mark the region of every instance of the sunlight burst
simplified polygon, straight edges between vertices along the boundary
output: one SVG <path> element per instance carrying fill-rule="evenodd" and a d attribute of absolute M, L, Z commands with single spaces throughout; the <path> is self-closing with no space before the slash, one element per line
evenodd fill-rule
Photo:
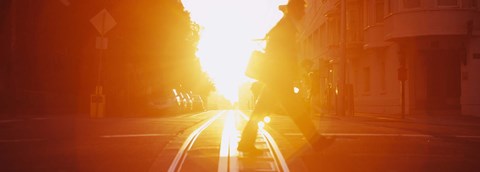
<path fill-rule="evenodd" d="M 191 14 L 192 20 L 202 26 L 198 48 L 197 56 L 199 57 L 203 69 L 208 73 L 215 83 L 217 90 L 232 102 L 238 101 L 238 91 L 240 84 L 249 80 L 244 74 L 249 57 L 253 50 L 263 49 L 262 44 L 255 40 L 262 39 L 271 27 L 282 17 L 282 13 L 278 10 L 278 6 L 287 2 L 287 0 L 190 0 L 183 0 L 185 7 Z"/>

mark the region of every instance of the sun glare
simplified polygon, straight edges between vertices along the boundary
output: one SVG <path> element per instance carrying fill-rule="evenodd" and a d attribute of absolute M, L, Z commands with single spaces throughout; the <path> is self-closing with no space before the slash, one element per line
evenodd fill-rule
<path fill-rule="evenodd" d="M 238 92 L 240 84 L 249 80 L 244 74 L 249 57 L 253 50 L 263 49 L 262 44 L 258 42 L 258 39 L 262 39 L 268 31 L 282 16 L 281 12 L 277 9 L 280 4 L 286 4 L 287 0 L 183 0 L 185 8 L 190 12 L 192 20 L 199 24 L 202 27 L 200 35 L 200 40 L 197 55 L 200 59 L 203 70 L 207 72 L 213 80 L 219 93 L 223 95 L 232 102 L 238 101 Z"/>

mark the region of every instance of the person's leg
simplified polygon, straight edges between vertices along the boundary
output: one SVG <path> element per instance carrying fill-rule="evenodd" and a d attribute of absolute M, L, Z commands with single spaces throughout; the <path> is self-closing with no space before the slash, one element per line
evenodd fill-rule
<path fill-rule="evenodd" d="M 329 145 L 333 141 L 328 139 L 321 135 L 315 126 L 313 122 L 313 117 L 308 109 L 308 107 L 302 98 L 294 93 L 292 89 L 284 88 L 283 87 L 282 91 L 278 91 L 279 95 L 278 97 L 288 114 L 305 137 L 309 144 L 315 149 L 320 150 Z"/>
<path fill-rule="evenodd" d="M 312 119 L 311 114 L 310 114 L 304 101 L 302 98 L 296 95 L 295 95 L 292 90 L 291 94 L 290 92 L 286 93 L 282 93 L 282 95 L 280 99 L 282 104 L 287 112 L 287 113 L 292 119 L 296 125 L 304 135 L 309 142 L 313 139 L 317 137 L 319 135 L 315 126 Z"/>
<path fill-rule="evenodd" d="M 258 122 L 262 120 L 265 115 L 268 111 L 269 107 L 271 107 L 273 102 L 272 96 L 275 96 L 267 89 L 263 89 L 260 94 L 254 108 L 249 120 L 243 130 L 241 136 L 241 140 L 240 140 L 238 149 L 241 151 L 249 151 L 245 149 L 254 149 L 257 134 L 258 130 Z"/>
<path fill-rule="evenodd" d="M 241 139 L 239 143 L 239 147 L 250 147 L 254 146 L 256 138 L 257 133 L 258 131 L 258 127 L 257 123 L 259 119 L 260 119 L 262 115 L 261 111 L 257 110 L 258 106 L 255 106 L 255 108 L 251 115 L 249 120 L 245 126 L 243 130 L 241 135 Z"/>

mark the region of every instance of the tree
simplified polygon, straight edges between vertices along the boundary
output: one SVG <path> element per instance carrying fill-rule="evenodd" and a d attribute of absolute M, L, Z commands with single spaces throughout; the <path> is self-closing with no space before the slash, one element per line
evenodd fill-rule
<path fill-rule="evenodd" d="M 103 9 L 107 9 L 118 24 L 110 31 L 103 36 L 108 39 L 108 48 L 103 50 L 102 67 L 102 85 L 107 96 L 107 113 L 123 112 L 125 107 L 141 108 L 153 90 L 167 90 L 182 84 L 187 89 L 206 95 L 213 88 L 212 83 L 203 72 L 195 54 L 197 49 L 199 26 L 191 21 L 190 15 L 184 8 L 180 0 L 142 0 L 138 1 L 124 0 L 99 1 L 95 0 L 84 0 L 80 2 L 72 2 L 66 5 L 60 1 L 16 1 L 14 11 L 10 1 L 1 2 L 2 13 L 10 15 L 0 15 L 0 22 L 6 26 L 15 26 L 15 33 L 11 33 L 10 28 L 2 26 L 0 36 L 8 38 L 1 42 L 2 50 L 0 56 L 1 66 L 6 66 L 12 70 L 8 74 L 1 69 L 0 79 L 8 81 L 13 76 L 16 80 L 12 86 L 20 93 L 13 93 L 14 99 L 26 100 L 17 104 L 24 104 L 30 108 L 19 107 L 18 109 L 32 109 L 32 103 L 44 110 L 54 106 L 67 107 L 72 111 L 89 112 L 89 98 L 97 84 L 97 75 L 101 50 L 96 49 L 95 41 L 100 35 L 88 21 Z M 9 51 L 10 43 L 9 37 L 15 37 L 15 49 Z M 12 53 L 17 57 L 10 61 Z"/>

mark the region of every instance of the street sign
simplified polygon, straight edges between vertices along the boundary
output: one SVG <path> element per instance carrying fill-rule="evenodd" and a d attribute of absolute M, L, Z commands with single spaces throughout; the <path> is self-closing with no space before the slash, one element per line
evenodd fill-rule
<path fill-rule="evenodd" d="M 97 37 L 96 40 L 96 48 L 102 50 L 106 50 L 108 47 L 108 38 L 101 37 Z"/>
<path fill-rule="evenodd" d="M 102 9 L 98 14 L 93 17 L 92 17 L 90 21 L 97 30 L 102 36 L 109 31 L 117 24 L 116 22 L 109 12 L 105 9 Z"/>
<path fill-rule="evenodd" d="M 68 0 L 60 0 L 60 1 L 63 5 L 67 6 L 67 7 L 71 5 L 70 1 Z"/>
<path fill-rule="evenodd" d="M 101 94 L 92 94 L 90 98 L 90 116 L 93 118 L 101 118 L 105 116 L 105 95 Z"/>
<path fill-rule="evenodd" d="M 104 97 L 103 99 L 104 96 L 100 95 L 92 95 L 91 98 L 91 102 L 94 103 L 103 103 L 104 99 L 103 101 Z"/>
<path fill-rule="evenodd" d="M 103 91 L 103 87 L 101 86 L 97 86 L 95 90 L 95 94 L 91 94 L 90 99 L 90 116 L 93 118 L 99 118 L 104 117 L 105 113 L 105 95 L 101 92 Z"/>

